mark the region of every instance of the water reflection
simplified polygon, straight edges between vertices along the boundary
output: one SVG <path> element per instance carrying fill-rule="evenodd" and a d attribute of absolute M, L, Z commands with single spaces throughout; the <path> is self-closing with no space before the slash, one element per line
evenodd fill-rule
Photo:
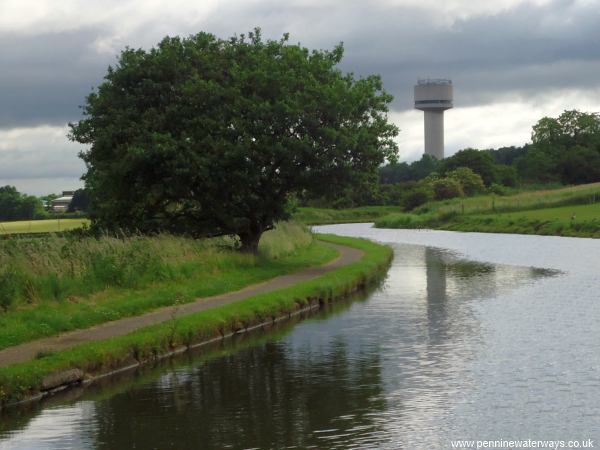
<path fill-rule="evenodd" d="M 247 349 L 236 355 L 224 357 L 196 367 L 177 370 L 163 376 L 155 383 L 120 394 L 105 402 L 99 402 L 96 412 L 97 432 L 96 448 L 128 448 L 134 441 L 139 448 L 277 448 L 292 446 L 303 448 L 310 446 L 310 432 L 364 403 L 372 396 L 379 396 L 381 389 L 378 355 L 363 355 L 354 364 L 350 364 L 345 344 L 341 342 L 334 343 L 328 353 L 316 355 L 313 351 L 306 351 L 290 359 L 288 346 L 282 343 L 270 342 L 259 347 Z M 362 415 L 356 415 L 352 421 L 352 426 L 372 427 L 372 420 Z M 381 411 L 385 402 L 379 402 L 370 406 Z"/>
<path fill-rule="evenodd" d="M 482 339 L 480 306 L 504 301 L 505 294 L 548 274 L 528 268 L 477 263 L 463 260 L 444 250 L 412 245 L 398 245 L 384 289 L 369 295 L 368 300 L 343 305 L 274 334 L 241 338 L 227 343 L 212 356 L 180 360 L 153 370 L 140 372 L 140 379 L 124 387 L 109 386 L 88 391 L 83 398 L 67 406 L 24 413 L 30 418 L 28 424 L 6 417 L 4 430 L 0 435 L 0 448 L 31 448 L 34 441 L 44 448 L 175 448 L 179 449 L 310 448 L 447 448 L 449 436 L 458 431 L 453 415 L 458 405 L 468 400 L 462 395 L 477 387 L 471 366 L 478 361 L 489 343 Z M 87 427 L 77 426 L 70 412 L 84 406 L 90 410 Z M 72 443 L 48 439 L 45 433 L 49 426 L 73 437 Z"/>
<path fill-rule="evenodd" d="M 49 448 L 62 449 L 74 449 L 93 448 L 96 434 L 96 414 L 94 402 L 83 401 L 71 406 L 65 406 L 43 411 L 31 420 L 27 420 L 28 424 L 25 428 L 25 432 L 14 434 L 0 441 L 0 449 L 4 450 L 15 449 L 44 450 Z M 13 415 L 12 426 L 20 422 L 17 417 Z"/>

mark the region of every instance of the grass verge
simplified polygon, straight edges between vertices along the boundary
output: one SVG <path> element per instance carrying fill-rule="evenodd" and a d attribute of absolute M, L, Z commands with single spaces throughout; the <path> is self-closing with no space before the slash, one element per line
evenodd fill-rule
<path fill-rule="evenodd" d="M 439 215 L 431 214 L 400 214 L 387 216 L 376 221 L 375 226 L 381 228 L 432 229 L 439 229 L 452 231 L 475 232 L 506 233 L 548 235 L 578 237 L 600 238 L 600 204 L 594 204 L 530 210 L 508 213 L 460 215 L 456 214 Z"/>
<path fill-rule="evenodd" d="M 340 298 L 377 279 L 388 266 L 392 256 L 390 248 L 364 240 L 326 235 L 321 235 L 320 239 L 361 249 L 365 253 L 360 261 L 335 270 L 311 281 L 269 293 L 258 295 L 236 303 L 198 313 L 137 331 L 126 336 L 83 345 L 61 352 L 48 354 L 29 362 L 0 369 L 0 404 L 4 405 L 38 394 L 46 377 L 75 368 L 84 372 L 88 378 L 126 366 L 134 362 L 145 363 L 173 350 L 227 335 L 266 321 L 290 314 L 316 302 L 326 304 Z"/>
<path fill-rule="evenodd" d="M 444 229 L 458 231 L 468 231 L 487 232 L 529 234 L 580 237 L 600 238 L 600 203 L 591 205 L 581 205 L 507 213 L 465 216 L 453 218 L 443 225 Z"/>
<path fill-rule="evenodd" d="M 341 209 L 316 208 L 310 207 L 301 207 L 292 215 L 295 221 L 309 225 L 344 223 L 374 222 L 377 218 L 399 211 L 401 207 L 395 206 L 366 206 L 364 207 Z"/>

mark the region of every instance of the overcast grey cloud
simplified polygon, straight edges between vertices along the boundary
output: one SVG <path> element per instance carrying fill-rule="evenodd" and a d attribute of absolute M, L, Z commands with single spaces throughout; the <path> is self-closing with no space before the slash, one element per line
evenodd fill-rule
<path fill-rule="evenodd" d="M 125 45 L 149 48 L 166 35 L 185 35 L 204 30 L 225 37 L 260 26 L 267 37 L 276 38 L 289 31 L 292 41 L 311 47 L 330 48 L 343 40 L 346 52 L 341 68 L 359 75 L 381 73 L 386 89 L 395 96 L 390 116 L 402 130 L 399 140 L 402 159 L 416 159 L 422 151 L 422 113 L 412 110 L 412 87 L 418 77 L 451 77 L 455 84 L 455 109 L 447 113 L 447 145 L 449 153 L 468 146 L 483 147 L 526 143 L 533 123 L 544 115 L 555 115 L 567 108 L 600 110 L 600 4 L 599 0 L 541 1 L 500 0 L 476 2 L 464 0 L 378 0 L 374 1 L 292 0 L 284 2 L 275 0 L 215 1 L 104 0 L 100 2 L 35 0 L 1 0 L 0 11 L 0 184 L 14 184 L 25 192 L 39 193 L 77 187 L 83 166 L 76 156 L 81 147 L 66 141 L 66 122 L 78 120 L 84 98 L 101 80 L 108 66 Z"/>
<path fill-rule="evenodd" d="M 0 129 L 49 124 L 63 126 L 67 122 L 80 116 L 79 105 L 83 105 L 84 99 L 93 86 L 98 84 L 111 59 L 106 56 L 98 55 L 93 46 L 99 30 L 83 30 L 36 35 L 19 35 L 15 33 L 0 33 L 0 99 Z"/>

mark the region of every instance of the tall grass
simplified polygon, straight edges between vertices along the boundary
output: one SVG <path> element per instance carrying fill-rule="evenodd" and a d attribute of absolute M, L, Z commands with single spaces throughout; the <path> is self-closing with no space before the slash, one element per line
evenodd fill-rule
<path fill-rule="evenodd" d="M 201 273 L 216 273 L 235 268 L 256 266 L 261 258 L 276 259 L 309 245 L 312 241 L 312 235 L 300 225 L 283 223 L 264 235 L 259 248 L 260 256 L 244 254 L 234 251 L 235 240 L 227 237 L 199 240 L 165 234 L 154 236 L 133 235 L 116 237 L 106 235 L 98 238 L 71 236 L 64 237 L 54 236 L 31 239 L 16 239 L 0 241 L 0 307 L 5 311 L 12 307 L 25 304 L 35 304 L 42 301 L 71 299 L 77 301 L 81 298 L 111 288 L 136 289 L 153 283 L 187 279 Z"/>
<path fill-rule="evenodd" d="M 313 241 L 313 237 L 306 227 L 297 223 L 291 222 L 281 222 L 276 225 L 274 229 L 264 233 L 259 244 L 259 253 L 263 256 L 272 259 L 278 259 L 294 252 L 300 248 L 308 247 Z"/>

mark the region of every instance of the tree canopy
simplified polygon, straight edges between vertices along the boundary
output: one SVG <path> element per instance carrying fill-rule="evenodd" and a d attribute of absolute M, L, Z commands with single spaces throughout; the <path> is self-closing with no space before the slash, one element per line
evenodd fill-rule
<path fill-rule="evenodd" d="M 79 189 L 74 192 L 73 197 L 68 207 L 68 212 L 73 212 L 80 211 L 84 212 L 87 211 L 89 204 L 89 198 L 86 189 Z"/>
<path fill-rule="evenodd" d="M 405 162 L 399 163 L 391 163 L 379 168 L 379 182 L 382 184 L 391 184 L 409 181 L 417 181 L 425 178 L 439 168 L 440 162 L 434 157 L 427 154 L 423 154 L 420 160 L 415 161 L 409 164 Z"/>
<path fill-rule="evenodd" d="M 127 49 L 122 52 L 115 67 L 109 69 L 102 84 L 86 98 L 83 120 L 71 125 L 70 139 L 90 146 L 80 154 L 88 167 L 84 179 L 90 199 L 90 213 L 94 226 L 154 232 L 163 230 L 194 235 L 238 234 L 245 249 L 255 250 L 262 232 L 272 227 L 275 221 L 286 218 L 286 201 L 291 193 L 309 191 L 318 194 L 330 194 L 374 176 L 379 165 L 386 160 L 395 160 L 397 148 L 393 139 L 399 130 L 387 120 L 388 105 L 393 98 L 383 90 L 381 78 L 374 75 L 358 79 L 337 69 L 344 52 L 341 44 L 330 51 L 312 50 L 289 43 L 287 34 L 280 40 L 263 40 L 259 29 L 251 33 L 224 40 L 205 32 L 187 38 L 167 37 L 151 50 Z"/>
<path fill-rule="evenodd" d="M 533 144 L 541 150 L 545 150 L 551 153 L 555 153 L 564 152 L 576 146 L 590 148 L 596 150 L 600 149 L 600 114 L 596 113 L 588 113 L 575 110 L 566 110 L 557 118 L 545 117 L 541 119 L 533 126 L 532 137 Z"/>
<path fill-rule="evenodd" d="M 477 174 L 481 176 L 485 185 L 489 186 L 495 181 L 495 164 L 493 159 L 489 152 L 480 151 L 472 148 L 461 150 L 450 157 L 443 160 L 441 164 L 441 173 L 445 174 L 460 167 L 465 167 L 470 169 Z"/>
<path fill-rule="evenodd" d="M 533 128 L 532 137 L 533 144 L 530 151 L 519 161 L 520 170 L 525 178 L 546 181 L 554 181 L 559 180 L 564 183 L 575 184 L 600 181 L 600 114 L 583 112 L 576 110 L 566 110 L 557 118 L 545 117 L 539 120 Z"/>

